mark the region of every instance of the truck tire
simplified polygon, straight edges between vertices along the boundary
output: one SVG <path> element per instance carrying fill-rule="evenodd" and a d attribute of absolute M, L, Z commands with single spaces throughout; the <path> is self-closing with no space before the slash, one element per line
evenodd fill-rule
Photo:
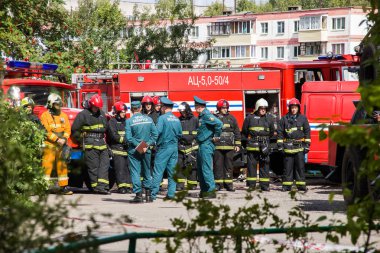
<path fill-rule="evenodd" d="M 369 183 L 366 177 L 358 174 L 359 170 L 361 164 L 363 151 L 355 148 L 347 148 L 344 154 L 342 166 L 342 185 L 343 189 L 347 189 L 350 190 L 350 194 L 344 194 L 344 199 L 347 205 L 354 203 L 356 199 L 362 198 L 368 195 L 369 191 Z"/>

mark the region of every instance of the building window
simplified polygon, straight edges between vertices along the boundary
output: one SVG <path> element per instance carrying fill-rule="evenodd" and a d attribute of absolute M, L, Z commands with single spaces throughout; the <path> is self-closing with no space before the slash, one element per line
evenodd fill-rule
<path fill-rule="evenodd" d="M 247 34 L 251 33 L 251 30 L 250 21 L 244 21 L 242 22 L 232 22 L 231 25 L 231 33 L 234 34 Z"/>
<path fill-rule="evenodd" d="M 277 47 L 277 59 L 283 59 L 284 57 L 284 47 Z"/>
<path fill-rule="evenodd" d="M 250 51 L 251 57 L 251 58 L 255 58 L 256 56 L 256 46 L 255 45 L 251 45 Z"/>
<path fill-rule="evenodd" d="M 212 53 L 212 58 L 215 59 L 230 58 L 230 47 L 214 47 Z"/>
<path fill-rule="evenodd" d="M 268 34 L 268 23 L 261 23 L 261 33 L 264 34 Z"/>
<path fill-rule="evenodd" d="M 344 54 L 344 48 L 345 50 L 344 43 L 339 43 L 341 44 L 332 44 L 332 50 L 334 54 Z"/>
<path fill-rule="evenodd" d="M 294 58 L 298 57 L 301 53 L 300 46 L 294 46 L 293 50 L 293 54 Z"/>
<path fill-rule="evenodd" d="M 326 42 L 309 42 L 305 43 L 301 43 L 300 48 L 301 46 L 301 55 L 306 56 L 310 56 L 324 54 L 326 53 Z"/>
<path fill-rule="evenodd" d="M 245 58 L 249 57 L 250 53 L 249 52 L 250 47 L 248 46 L 232 46 L 231 49 L 231 58 Z"/>
<path fill-rule="evenodd" d="M 261 58 L 264 59 L 268 59 L 268 47 L 262 47 L 261 50 Z"/>
<path fill-rule="evenodd" d="M 283 34 L 285 31 L 285 22 L 283 21 L 279 21 L 281 22 L 277 22 L 277 33 L 279 34 Z"/>
<path fill-rule="evenodd" d="M 321 29 L 321 20 L 320 16 L 308 16 L 304 17 L 301 17 L 300 20 L 300 30 L 317 30 Z"/>
<path fill-rule="evenodd" d="M 226 22 L 220 22 L 216 23 L 212 23 L 211 28 L 211 35 L 229 35 L 230 33 L 230 24 Z"/>
<path fill-rule="evenodd" d="M 341 18 L 332 18 L 332 29 L 335 30 L 344 30 L 345 28 L 345 18 L 343 17 Z"/>
<path fill-rule="evenodd" d="M 294 21 L 294 33 L 297 33 L 299 30 L 299 21 L 297 20 L 298 21 Z"/>
<path fill-rule="evenodd" d="M 198 38 L 199 36 L 199 27 L 197 26 L 193 27 L 190 29 L 190 36 L 194 38 Z"/>

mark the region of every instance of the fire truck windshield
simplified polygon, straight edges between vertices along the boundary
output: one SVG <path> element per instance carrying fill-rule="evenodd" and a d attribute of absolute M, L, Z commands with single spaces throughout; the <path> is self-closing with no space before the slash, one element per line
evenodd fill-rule
<path fill-rule="evenodd" d="M 17 86 L 20 90 L 20 99 L 21 99 L 25 97 L 29 97 L 33 99 L 35 103 L 35 105 L 39 105 L 44 106 L 47 104 L 47 99 L 49 95 L 49 94 L 54 93 L 59 94 L 61 97 L 63 102 L 63 106 L 65 107 L 72 108 L 75 106 L 74 104 L 72 95 L 70 91 L 65 89 L 56 87 L 38 86 L 34 86 L 23 85 L 17 85 Z M 9 92 L 11 89 L 9 89 L 8 94 Z"/>

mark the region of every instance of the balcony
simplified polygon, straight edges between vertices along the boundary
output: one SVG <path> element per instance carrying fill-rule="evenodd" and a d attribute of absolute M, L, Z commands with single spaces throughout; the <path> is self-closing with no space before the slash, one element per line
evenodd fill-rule
<path fill-rule="evenodd" d="M 325 15 L 319 14 L 321 15 L 317 15 L 309 16 L 307 15 L 300 17 L 300 27 L 298 35 L 298 39 L 300 43 L 315 42 L 327 42 L 328 40 L 327 25 L 327 15 L 323 14 Z"/>
<path fill-rule="evenodd" d="M 300 43 L 311 42 L 318 42 L 316 41 L 323 42 L 327 42 L 328 40 L 328 34 L 327 30 L 300 30 L 298 34 L 298 40 Z"/>

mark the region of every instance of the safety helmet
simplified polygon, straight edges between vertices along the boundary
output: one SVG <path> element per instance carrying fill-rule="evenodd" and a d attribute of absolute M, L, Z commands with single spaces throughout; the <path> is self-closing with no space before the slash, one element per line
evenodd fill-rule
<path fill-rule="evenodd" d="M 62 106 L 62 100 L 60 96 L 57 94 L 53 93 L 48 96 L 47 104 L 47 108 L 51 109 L 51 107 L 52 109 L 54 104 L 60 104 L 58 105 Z"/>
<path fill-rule="evenodd" d="M 257 101 L 255 105 L 255 111 L 256 111 L 261 107 L 268 108 L 268 103 L 265 99 L 261 98 L 258 100 Z"/>
<path fill-rule="evenodd" d="M 179 112 L 187 110 L 186 109 L 186 107 L 184 103 L 182 103 L 178 106 L 178 110 Z"/>
<path fill-rule="evenodd" d="M 293 98 L 289 100 L 288 105 L 289 109 L 292 105 L 298 105 L 296 106 L 300 107 L 300 103 L 298 99 L 297 98 Z"/>
<path fill-rule="evenodd" d="M 153 104 L 156 105 L 161 105 L 161 100 L 159 96 L 155 96 L 151 99 L 153 100 Z"/>
<path fill-rule="evenodd" d="M 125 111 L 125 113 L 128 109 L 128 108 L 125 104 L 124 102 L 120 101 L 118 102 L 116 102 L 113 107 L 113 108 L 115 112 L 116 113 L 120 113 L 118 112 Z"/>
<path fill-rule="evenodd" d="M 21 102 L 21 107 L 25 107 L 24 108 L 28 106 L 30 106 L 34 107 L 35 103 L 34 102 L 31 98 L 27 97 L 26 97 L 22 99 Z"/>
<path fill-rule="evenodd" d="M 93 95 L 89 100 L 89 103 L 90 107 L 95 107 L 102 108 L 103 106 L 103 102 L 102 97 L 97 94 Z"/>
<path fill-rule="evenodd" d="M 151 97 L 147 95 L 145 96 L 144 96 L 141 102 L 142 103 L 153 103 L 153 101 L 152 97 Z"/>
<path fill-rule="evenodd" d="M 220 99 L 217 103 L 217 104 L 216 106 L 218 111 L 220 111 L 222 107 L 227 107 L 228 110 L 229 108 L 229 103 L 228 101 L 224 99 Z"/>

